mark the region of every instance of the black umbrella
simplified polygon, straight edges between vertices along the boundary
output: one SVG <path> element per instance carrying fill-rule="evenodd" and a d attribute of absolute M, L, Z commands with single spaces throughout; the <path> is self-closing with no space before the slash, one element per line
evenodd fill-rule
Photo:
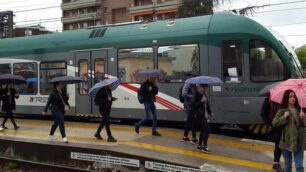
<path fill-rule="evenodd" d="M 13 83 L 16 84 L 23 84 L 27 83 L 25 78 L 19 75 L 8 74 L 4 74 L 0 76 L 0 83 L 3 84 Z"/>
<path fill-rule="evenodd" d="M 60 77 L 56 77 L 51 80 L 50 83 L 53 83 L 60 82 L 64 84 L 72 84 L 84 82 L 85 81 L 80 78 L 81 77 L 69 76 L 62 76 Z"/>
<path fill-rule="evenodd" d="M 282 82 L 278 82 L 273 84 L 267 85 L 263 88 L 261 89 L 257 95 L 258 96 L 265 96 L 265 97 L 269 94 L 271 89 L 277 85 L 281 83 Z"/>
<path fill-rule="evenodd" d="M 140 71 L 135 74 L 136 77 L 138 78 L 153 77 L 157 77 L 157 78 L 163 75 L 162 71 L 161 70 L 153 69 L 147 69 Z"/>

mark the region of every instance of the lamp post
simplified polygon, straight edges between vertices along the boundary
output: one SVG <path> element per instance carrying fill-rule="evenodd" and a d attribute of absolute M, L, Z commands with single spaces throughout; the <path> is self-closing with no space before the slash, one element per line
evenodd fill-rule
<path fill-rule="evenodd" d="M 152 0 L 152 6 L 153 4 L 152 12 L 153 10 L 153 15 L 152 18 L 153 16 L 153 21 L 156 21 L 157 19 L 156 10 L 157 0 Z"/>

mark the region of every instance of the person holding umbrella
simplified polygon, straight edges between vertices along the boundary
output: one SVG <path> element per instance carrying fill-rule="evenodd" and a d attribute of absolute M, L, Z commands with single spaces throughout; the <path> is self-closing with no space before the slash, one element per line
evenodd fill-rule
<path fill-rule="evenodd" d="M 2 92 L 2 99 L 3 103 L 2 107 L 2 111 L 6 112 L 6 115 L 2 123 L 2 128 L 7 129 L 7 128 L 5 125 L 5 124 L 9 117 L 10 118 L 13 125 L 14 125 L 14 129 L 16 130 L 19 128 L 20 128 L 16 123 L 13 117 L 13 112 L 14 112 L 16 108 L 16 104 L 15 99 L 18 99 L 19 97 L 19 95 L 14 88 L 14 84 L 13 82 L 9 82 L 7 86 Z"/>
<path fill-rule="evenodd" d="M 152 116 L 152 121 L 153 119 L 152 128 L 152 135 L 155 136 L 161 136 L 161 135 L 157 130 L 157 119 L 155 101 L 156 103 L 156 96 L 158 93 L 158 88 L 156 85 L 156 78 L 150 77 L 143 83 L 141 85 L 139 89 L 139 96 L 140 94 L 142 98 L 143 96 L 143 102 L 145 109 L 145 116 L 139 122 L 135 124 L 135 131 L 138 135 L 139 134 L 140 126 L 141 126 L 145 123 L 150 120 L 151 114 Z"/>
<path fill-rule="evenodd" d="M 279 146 L 282 150 L 283 155 L 285 160 L 285 172 L 292 172 L 292 156 L 294 156 L 295 166 L 297 172 L 304 172 L 303 162 L 304 156 L 304 128 L 306 124 L 305 112 L 302 110 L 295 92 L 289 89 L 284 92 L 282 101 L 281 106 L 282 107 L 277 113 L 275 118 L 273 119 L 272 124 L 274 126 L 282 126 L 282 134 Z"/>
<path fill-rule="evenodd" d="M 43 112 L 42 112 L 44 116 L 50 107 L 54 122 L 51 128 L 49 136 L 50 139 L 53 140 L 55 139 L 54 134 L 58 126 L 64 143 L 68 143 L 68 139 L 66 136 L 64 121 L 64 115 L 70 108 L 68 101 L 68 95 L 66 91 L 64 89 L 64 84 L 71 84 L 83 82 L 83 80 L 78 77 L 68 76 L 64 76 L 60 77 L 56 77 L 51 80 L 50 83 L 52 83 L 54 87 L 48 99 L 47 103 Z"/>
<path fill-rule="evenodd" d="M 114 90 L 120 85 L 120 81 L 118 78 L 115 77 L 101 81 L 96 84 L 90 89 L 88 95 L 94 97 L 94 100 L 95 104 L 99 106 L 99 111 L 102 117 L 102 119 L 98 128 L 97 129 L 96 133 L 94 135 L 97 139 L 101 140 L 103 139 L 100 133 L 104 127 L 105 125 L 108 138 L 107 141 L 110 142 L 117 142 L 117 141 L 112 135 L 110 127 L 110 115 L 112 104 L 112 102 L 116 100 L 117 99 L 112 96 L 112 90 Z"/>
<path fill-rule="evenodd" d="M 60 82 L 55 82 L 54 84 L 54 88 L 48 99 L 48 101 L 43 112 L 43 115 L 45 115 L 47 111 L 50 107 L 51 105 L 51 110 L 54 121 L 54 122 L 51 128 L 49 136 L 50 139 L 55 139 L 54 136 L 55 130 L 56 132 L 57 127 L 59 127 L 62 138 L 64 143 L 68 143 L 68 139 L 66 136 L 64 121 L 64 114 L 69 110 L 68 105 L 69 104 L 66 104 L 64 99 L 62 95 L 63 95 L 63 90 L 64 84 Z"/>

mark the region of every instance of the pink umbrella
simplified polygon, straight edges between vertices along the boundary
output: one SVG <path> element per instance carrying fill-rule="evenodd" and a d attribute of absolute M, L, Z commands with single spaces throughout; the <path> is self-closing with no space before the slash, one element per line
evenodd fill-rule
<path fill-rule="evenodd" d="M 290 89 L 290 90 L 294 91 L 298 99 L 299 103 L 301 107 L 306 108 L 306 79 L 289 79 L 279 84 L 271 89 L 270 92 L 271 96 L 270 99 L 275 102 L 281 104 L 285 91 Z"/>

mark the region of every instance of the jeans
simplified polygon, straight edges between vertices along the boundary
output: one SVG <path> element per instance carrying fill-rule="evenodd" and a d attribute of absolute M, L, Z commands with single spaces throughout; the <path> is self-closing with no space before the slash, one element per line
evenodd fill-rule
<path fill-rule="evenodd" d="M 66 137 L 64 122 L 64 114 L 62 112 L 56 111 L 52 111 L 52 115 L 54 119 L 54 122 L 51 128 L 50 135 L 54 135 L 55 132 L 58 126 L 59 126 L 60 131 L 62 138 Z"/>
<path fill-rule="evenodd" d="M 99 109 L 101 116 L 102 114 L 102 119 L 100 124 L 98 128 L 96 133 L 99 134 L 100 134 L 100 133 L 102 130 L 104 126 L 106 126 L 106 130 L 108 137 L 112 137 L 112 136 L 110 128 L 110 111 L 106 111 L 101 105 L 99 108 Z"/>
<path fill-rule="evenodd" d="M 196 128 L 197 118 L 195 116 L 193 111 L 186 109 L 185 111 L 187 115 L 187 119 L 184 130 L 184 137 L 188 137 L 188 134 L 191 129 L 192 131 L 192 138 L 195 139 L 196 139 Z"/>
<path fill-rule="evenodd" d="M 155 102 L 150 102 L 152 103 L 144 103 L 145 109 L 145 114 L 144 118 L 134 125 L 139 126 L 141 126 L 142 125 L 151 119 L 151 113 L 152 115 L 152 121 L 153 119 L 152 128 L 152 132 L 153 134 L 156 130 L 157 124 L 156 107 L 154 103 Z"/>
<path fill-rule="evenodd" d="M 295 164 L 296 172 L 304 172 L 303 162 L 304 156 L 304 151 L 301 149 L 296 152 L 291 152 L 287 150 L 282 150 L 283 155 L 285 160 L 285 172 L 292 172 L 292 155 L 294 156 L 294 160 Z"/>

